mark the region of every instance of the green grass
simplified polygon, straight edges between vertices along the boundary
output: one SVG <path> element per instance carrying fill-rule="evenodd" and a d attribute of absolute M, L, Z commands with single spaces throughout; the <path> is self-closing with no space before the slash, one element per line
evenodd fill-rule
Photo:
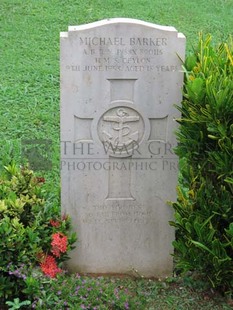
<path fill-rule="evenodd" d="M 1 112 L 0 123 L 0 138 L 2 142 L 0 157 L 6 156 L 6 141 L 12 141 L 14 145 L 11 156 L 18 158 L 18 150 L 20 146 L 20 138 L 51 138 L 53 142 L 54 177 L 58 174 L 59 158 L 59 32 L 66 31 L 69 25 L 83 24 L 111 17 L 127 17 L 140 19 L 163 25 L 172 25 L 187 36 L 187 50 L 197 42 L 198 32 L 202 31 L 205 33 L 212 32 L 214 41 L 219 42 L 225 40 L 232 31 L 233 0 L 200 0 L 194 1 L 188 0 L 184 1 L 178 0 L 153 0 L 149 1 L 141 0 L 89 0 L 70 1 L 52 0 L 48 1 L 44 0 L 0 0 L 0 28 L 1 32 L 0 49 L 1 53 L 0 62 L 1 73 L 0 88 L 0 108 Z"/>
<path fill-rule="evenodd" d="M 196 44 L 199 31 L 212 34 L 214 42 L 223 42 L 232 32 L 233 0 L 147 0 L 60 0 L 0 0 L 0 29 L 1 33 L 0 46 L 0 68 L 1 72 L 0 87 L 0 167 L 13 159 L 20 163 L 21 159 L 21 139 L 52 139 L 52 150 L 51 157 L 53 164 L 53 170 L 46 172 L 47 188 L 50 192 L 51 200 L 59 200 L 59 104 L 59 32 L 66 31 L 69 25 L 81 24 L 112 17 L 126 17 L 139 19 L 162 25 L 168 25 L 176 27 L 179 32 L 183 32 L 187 38 L 187 51 Z M 223 306 L 213 306 L 212 302 L 204 299 L 201 294 L 192 293 L 189 289 L 181 289 L 177 286 L 170 286 L 166 284 L 166 288 L 160 288 L 160 284 L 153 284 L 154 288 L 147 287 L 149 282 L 145 282 L 139 290 L 138 296 L 148 302 L 146 309 L 201 309 L 228 309 Z M 131 282 L 133 292 L 139 288 L 134 287 L 135 283 Z M 143 285 L 147 295 L 143 296 Z"/>
<path fill-rule="evenodd" d="M 163 281 L 158 281 L 135 278 L 126 278 L 91 277 L 81 276 L 77 274 L 67 275 L 60 275 L 55 279 L 49 279 L 41 275 L 42 274 L 36 269 L 33 276 L 37 278 L 37 284 L 26 290 L 32 293 L 28 295 L 32 305 L 38 310 L 45 310 L 49 309 L 60 310 L 79 310 L 83 309 L 90 310 L 198 310 L 230 310 L 232 304 L 228 303 L 218 294 L 204 289 L 203 283 L 199 281 L 191 282 L 189 278 L 182 280 L 178 278 L 169 278 Z"/>
<path fill-rule="evenodd" d="M 58 279 L 57 283 L 51 282 L 43 287 L 48 292 L 53 292 L 53 298 L 43 298 L 43 307 L 37 309 L 47 309 L 50 307 L 53 309 L 60 309 L 61 305 L 66 301 L 69 310 L 76 310 L 82 303 L 87 307 L 83 309 L 91 309 L 109 310 L 113 309 L 145 310 L 206 310 L 231 310 L 230 304 L 225 301 L 220 295 L 209 291 L 203 291 L 200 282 L 190 284 L 187 277 L 186 281 L 178 279 L 168 279 L 164 281 L 157 281 L 142 279 L 125 278 L 123 279 L 97 277 L 99 278 L 83 277 L 77 277 L 75 275 L 64 278 Z M 78 293 L 75 293 L 77 287 L 81 288 Z M 58 301 L 54 296 L 60 296 Z"/>

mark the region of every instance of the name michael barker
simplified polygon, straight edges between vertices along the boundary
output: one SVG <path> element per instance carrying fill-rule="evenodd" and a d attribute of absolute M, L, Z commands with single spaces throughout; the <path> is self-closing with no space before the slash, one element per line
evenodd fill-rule
<path fill-rule="evenodd" d="M 134 46 L 150 46 L 150 47 L 154 46 L 158 47 L 159 46 L 166 46 L 167 44 L 167 38 L 161 38 L 135 37 L 129 38 L 127 41 L 126 38 L 120 37 L 79 37 L 79 41 L 80 45 L 93 46 L 123 46 L 127 45 Z"/>

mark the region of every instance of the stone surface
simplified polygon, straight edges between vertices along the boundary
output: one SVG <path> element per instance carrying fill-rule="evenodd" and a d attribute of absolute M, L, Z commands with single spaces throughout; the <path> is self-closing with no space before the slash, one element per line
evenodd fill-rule
<path fill-rule="evenodd" d="M 173 266 L 172 260 L 174 229 L 168 223 L 173 217 L 172 210 L 167 201 L 176 199 L 177 167 L 177 159 L 172 150 L 176 143 L 174 132 L 177 124 L 173 119 L 180 116 L 174 104 L 180 104 L 183 74 L 181 70 L 181 60 L 185 53 L 185 37 L 172 27 L 165 27 L 130 19 L 111 19 L 85 25 L 69 27 L 69 31 L 61 33 L 61 153 L 62 211 L 72 215 L 73 225 L 79 235 L 76 249 L 72 252 L 68 267 L 73 271 L 92 273 L 138 273 L 144 276 L 164 277 L 171 274 Z"/>

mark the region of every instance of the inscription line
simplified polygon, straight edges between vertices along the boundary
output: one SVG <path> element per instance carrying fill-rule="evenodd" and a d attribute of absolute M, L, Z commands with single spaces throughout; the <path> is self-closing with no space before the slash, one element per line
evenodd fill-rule
<path fill-rule="evenodd" d="M 134 160 L 145 160 L 162 159 L 176 159 L 179 157 L 165 157 L 161 156 L 163 157 L 137 157 L 133 158 L 135 157 L 129 158 L 121 158 L 124 160 L 129 160 L 127 161 Z M 95 157 L 97 158 L 89 157 L 90 158 L 86 157 L 85 158 L 83 157 L 79 157 L 81 158 L 77 157 L 73 158 L 71 157 L 67 158 L 69 157 L 63 157 L 65 158 L 61 158 L 61 160 L 91 160 L 89 159 L 96 160 L 106 160 L 110 159 L 108 157 L 104 158 L 103 158 Z"/>

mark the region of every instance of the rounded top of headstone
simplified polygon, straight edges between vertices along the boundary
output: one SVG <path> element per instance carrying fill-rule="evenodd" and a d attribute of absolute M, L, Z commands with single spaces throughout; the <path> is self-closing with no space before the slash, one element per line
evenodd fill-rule
<path fill-rule="evenodd" d="M 69 31 L 77 31 L 104 26 L 114 24 L 123 24 L 136 25 L 148 27 L 166 31 L 173 31 L 177 32 L 177 31 L 174 27 L 170 26 L 164 26 L 158 25 L 153 23 L 135 19 L 127 18 L 108 18 L 110 19 L 105 19 L 103 20 L 90 23 L 76 26 L 69 26 Z"/>

